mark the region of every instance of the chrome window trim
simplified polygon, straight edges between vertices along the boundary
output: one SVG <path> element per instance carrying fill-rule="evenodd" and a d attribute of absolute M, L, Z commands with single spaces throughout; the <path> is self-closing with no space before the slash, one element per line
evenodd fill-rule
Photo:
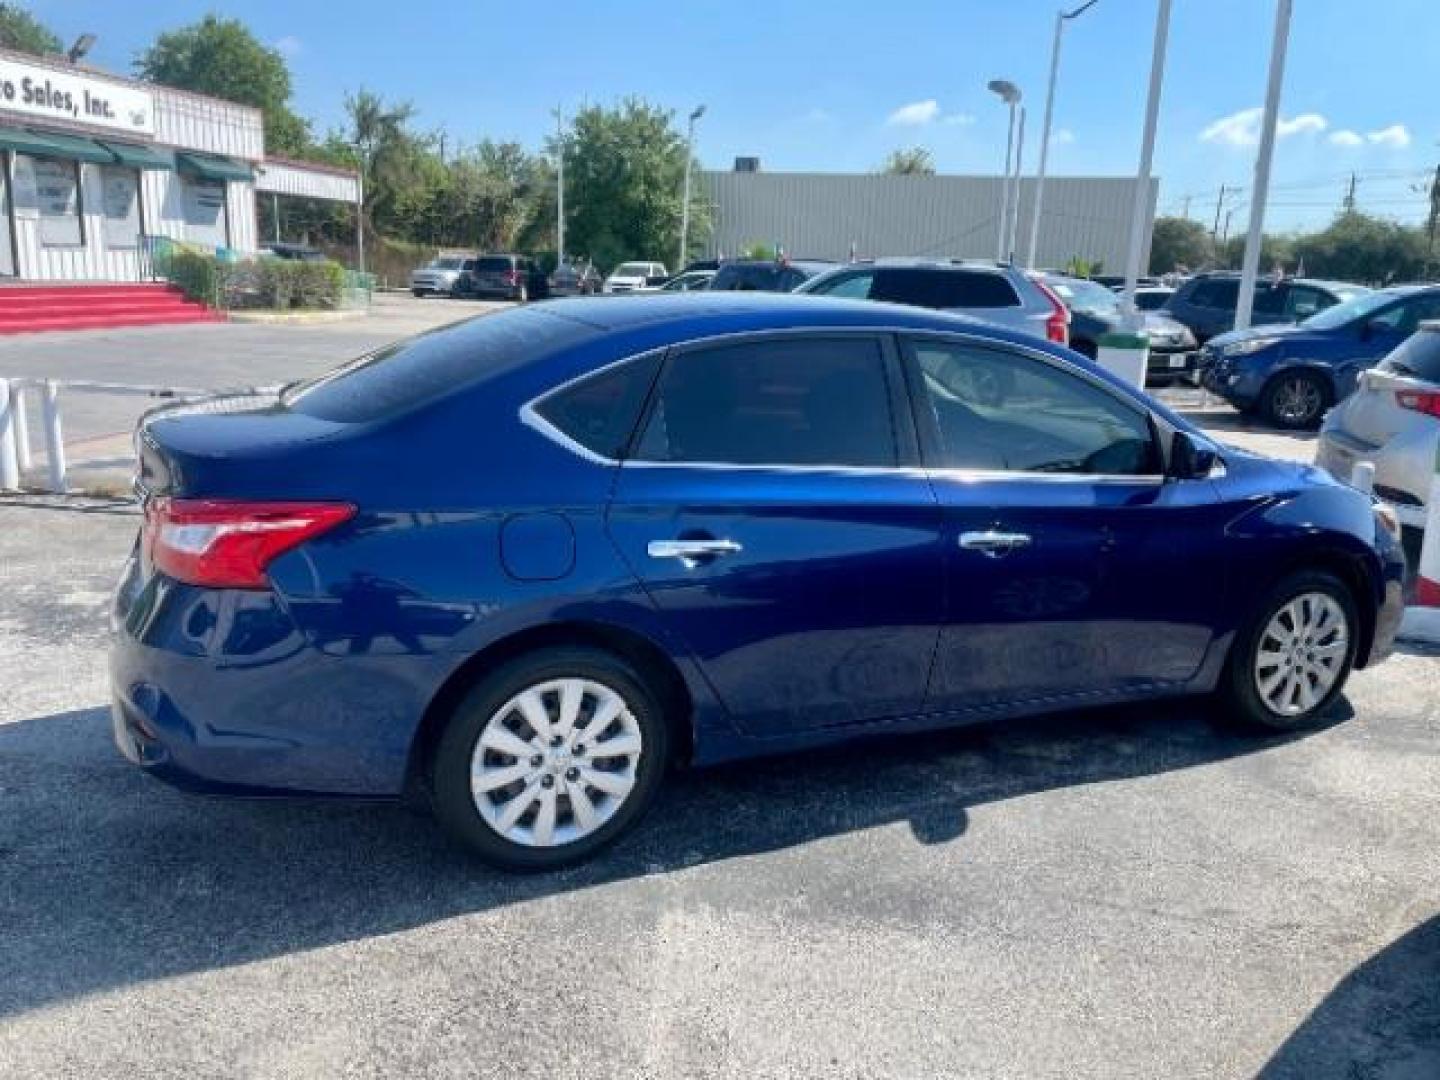
<path fill-rule="evenodd" d="M 1162 474 L 1134 476 L 1081 473 L 1042 473 L 1000 470 L 927 468 L 920 466 L 857 466 L 834 464 L 738 463 L 726 462 L 667 462 L 609 458 L 589 450 L 549 422 L 536 410 L 546 399 L 619 366 L 660 354 L 662 361 L 671 353 L 707 347 L 712 344 L 798 335 L 873 334 L 920 335 L 984 347 L 1009 349 L 1073 374 L 1150 420 L 1151 411 L 1115 392 L 1114 388 L 1067 360 L 1023 344 L 960 331 L 920 327 L 863 324 L 859 325 L 786 327 L 724 332 L 634 353 L 575 376 L 524 402 L 518 411 L 520 421 L 546 439 L 590 463 L 604 466 L 643 469 L 761 472 L 808 475 L 818 474 L 865 477 L 886 476 L 936 479 L 975 483 L 1027 481 L 1048 484 L 1123 484 L 1146 487 L 1163 485 L 1168 479 Z"/>

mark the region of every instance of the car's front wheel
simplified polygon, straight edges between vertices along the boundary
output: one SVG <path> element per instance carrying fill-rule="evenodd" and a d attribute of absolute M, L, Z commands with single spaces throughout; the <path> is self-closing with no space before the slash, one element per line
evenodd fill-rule
<path fill-rule="evenodd" d="M 435 812 L 449 833 L 491 864 L 510 870 L 549 870 L 581 861 L 618 838 L 642 816 L 656 793 L 668 760 L 668 729 L 660 707 L 639 674 L 620 658 L 591 648 L 551 648 L 519 658 L 499 668 L 461 701 L 440 740 L 431 765 Z"/>
<path fill-rule="evenodd" d="M 1231 718 L 1250 728 L 1268 731 L 1289 731 L 1306 726 L 1341 693 L 1354 661 L 1359 627 L 1354 600 L 1344 582 L 1324 571 L 1304 571 L 1285 578 L 1255 610 L 1236 636 L 1219 692 Z"/>
<path fill-rule="evenodd" d="M 1262 397 L 1261 406 L 1265 418 L 1274 426 L 1294 430 L 1315 428 L 1319 425 L 1329 402 L 1329 389 L 1320 377 L 1310 372 L 1299 371 L 1282 373 L 1268 384 Z"/>

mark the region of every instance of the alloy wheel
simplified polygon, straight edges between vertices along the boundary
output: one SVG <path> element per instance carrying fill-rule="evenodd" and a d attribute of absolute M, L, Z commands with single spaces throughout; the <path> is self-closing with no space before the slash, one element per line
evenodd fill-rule
<path fill-rule="evenodd" d="M 1289 600 L 1275 612 L 1266 625 L 1256 648 L 1253 675 L 1255 685 L 1261 699 L 1269 709 L 1282 716 L 1293 717 L 1308 713 L 1327 697 L 1344 669 L 1349 647 L 1350 631 L 1347 617 L 1339 602 L 1326 592 L 1305 592 Z"/>
<path fill-rule="evenodd" d="M 1288 425 L 1300 426 L 1312 422 L 1323 406 L 1323 397 L 1320 389 L 1311 378 L 1297 376 L 1284 379 L 1277 388 L 1273 399 L 1275 412 L 1278 418 Z"/>
<path fill-rule="evenodd" d="M 604 826 L 626 802 L 636 784 L 637 770 L 644 748 L 640 724 L 619 692 L 592 679 L 565 678 L 543 681 L 520 691 L 492 714 L 482 730 L 471 757 L 470 792 L 481 818 L 502 838 L 527 847 L 554 847 L 580 840 Z"/>

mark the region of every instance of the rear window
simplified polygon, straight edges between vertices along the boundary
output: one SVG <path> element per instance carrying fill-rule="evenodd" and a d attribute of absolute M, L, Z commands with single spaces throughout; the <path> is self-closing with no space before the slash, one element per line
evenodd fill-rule
<path fill-rule="evenodd" d="M 1433 329 L 1423 329 L 1415 333 L 1389 354 L 1379 366 L 1381 371 L 1408 376 L 1440 384 L 1440 327 Z"/>
<path fill-rule="evenodd" d="M 462 263 L 462 259 L 458 257 L 443 257 L 433 260 L 430 265 L 430 269 L 451 270 L 460 269 Z"/>
<path fill-rule="evenodd" d="M 767 265 L 731 265 L 720 268 L 709 287 L 712 290 L 723 291 L 727 290 L 742 291 L 775 291 L 781 274 L 779 267 Z"/>
<path fill-rule="evenodd" d="M 552 393 L 536 405 L 535 412 L 566 436 L 593 453 L 611 459 L 619 458 L 628 442 L 660 363 L 659 353 L 620 364 Z"/>
<path fill-rule="evenodd" d="M 877 269 L 869 299 L 889 301 L 937 309 L 964 308 L 1002 308 L 1020 306 L 1020 300 L 1011 284 L 1000 274 L 986 271 L 896 267 Z"/>
<path fill-rule="evenodd" d="M 284 404 L 300 413 L 335 422 L 370 422 L 402 414 L 452 391 L 507 372 L 580 341 L 595 332 L 585 324 L 531 307 L 523 307 L 481 317 L 399 342 L 351 362 L 317 378 L 292 385 L 284 394 Z"/>
<path fill-rule="evenodd" d="M 475 260 L 475 269 L 479 272 L 508 272 L 512 267 L 512 260 L 505 257 L 483 257 Z"/>

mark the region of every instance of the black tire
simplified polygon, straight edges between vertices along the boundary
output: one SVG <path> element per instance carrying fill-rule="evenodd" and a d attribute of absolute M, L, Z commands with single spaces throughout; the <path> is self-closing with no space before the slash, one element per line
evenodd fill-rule
<path fill-rule="evenodd" d="M 412 294 L 416 299 L 424 298 L 426 291 L 422 289 L 412 289 Z"/>
<path fill-rule="evenodd" d="M 1217 697 L 1227 720 L 1240 728 L 1263 733 L 1295 731 L 1313 725 L 1343 690 L 1354 662 L 1360 627 L 1354 599 L 1348 587 L 1334 575 L 1323 571 L 1300 571 L 1285 577 L 1257 606 L 1237 633 L 1217 690 Z M 1303 713 L 1288 715 L 1277 711 L 1263 698 L 1257 685 L 1257 655 L 1269 622 L 1284 607 L 1300 595 L 1322 593 L 1334 599 L 1344 614 L 1347 632 L 1347 642 L 1337 677 L 1327 693 Z"/>
<path fill-rule="evenodd" d="M 1325 380 L 1313 372 L 1299 371 L 1287 371 L 1277 375 L 1267 383 L 1260 397 L 1260 412 L 1270 425 L 1287 430 L 1310 430 L 1318 428 L 1331 402 L 1331 390 Z"/>
<path fill-rule="evenodd" d="M 460 701 L 439 741 L 431 760 L 431 781 L 435 814 L 448 834 L 489 864 L 509 871 L 534 872 L 552 870 L 584 861 L 619 838 L 641 818 L 655 797 L 669 761 L 669 727 L 657 700 L 640 674 L 621 658 L 601 650 L 579 646 L 548 648 L 519 657 L 494 670 Z M 638 725 L 644 748 L 635 767 L 635 784 L 610 819 L 589 834 L 571 842 L 550 847 L 529 846 L 503 837 L 481 816 L 470 787 L 471 765 L 475 747 L 492 715 L 523 690 L 548 679 L 581 678 L 598 683 L 618 693 Z"/>

